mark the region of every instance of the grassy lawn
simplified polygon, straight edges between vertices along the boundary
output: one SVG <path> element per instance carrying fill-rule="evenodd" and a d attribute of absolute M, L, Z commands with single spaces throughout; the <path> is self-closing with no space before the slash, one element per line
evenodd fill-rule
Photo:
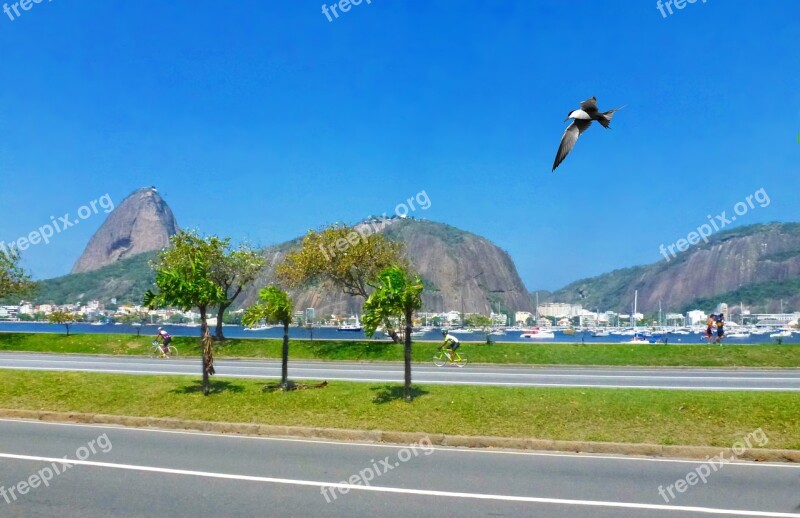
<path fill-rule="evenodd" d="M 461 347 L 473 363 L 524 364 L 547 365 L 561 364 L 570 365 L 680 366 L 717 367 L 737 366 L 760 367 L 800 367 L 800 345 L 737 345 L 711 346 L 701 344 L 664 346 L 619 344 L 557 344 L 499 343 L 492 345 L 466 343 Z M 138 355 L 146 354 L 152 337 L 145 336 L 89 334 L 71 336 L 46 334 L 0 333 L 0 351 L 19 351 L 65 353 Z M 290 345 L 290 359 L 303 360 L 403 361 L 402 345 L 380 341 L 291 340 Z M 230 339 L 216 346 L 216 357 L 265 358 L 280 358 L 281 342 L 275 339 Z M 198 338 L 177 337 L 174 341 L 182 356 L 199 356 Z M 413 361 L 428 362 L 435 351 L 436 344 L 424 342 L 414 344 Z"/>
<path fill-rule="evenodd" d="M 169 376 L 135 376 L 83 373 L 4 371 L 0 379 L 0 408 L 10 408 L 180 418 L 197 420 L 398 431 L 551 439 L 718 446 L 725 447 L 760 427 L 769 439 L 768 448 L 800 449 L 800 395 L 791 393 L 723 392 L 446 386 L 418 386 L 414 403 L 402 402 L 400 385 L 333 382 L 326 388 L 284 393 L 263 391 L 263 381 L 214 378 L 214 393 L 206 398 L 199 391 L 199 377 Z"/>

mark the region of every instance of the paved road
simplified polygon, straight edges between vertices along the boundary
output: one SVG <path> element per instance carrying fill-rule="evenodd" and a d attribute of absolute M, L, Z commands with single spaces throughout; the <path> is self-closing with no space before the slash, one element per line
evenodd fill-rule
<path fill-rule="evenodd" d="M 678 492 L 676 482 L 702 466 L 696 461 L 544 453 L 454 449 L 417 445 L 415 449 L 397 446 L 246 437 L 112 427 L 0 420 L 0 516 L 22 517 L 265 516 L 332 516 L 553 517 L 590 516 L 604 518 L 621 517 L 768 516 L 800 518 L 799 465 L 728 462 L 706 476 L 706 484 L 694 477 L 695 485 L 681 485 L 685 492 Z M 27 481 L 39 487 L 23 487 L 20 495 L 20 481 Z M 65 470 L 63 460 L 65 456 L 72 466 Z"/>
<path fill-rule="evenodd" d="M 524 367 L 498 366 L 436 367 L 432 365 L 415 365 L 413 374 L 415 383 L 467 385 L 588 387 L 680 389 L 701 390 L 800 391 L 800 369 L 761 370 L 757 369 L 682 369 L 676 368 L 654 369 L 615 367 Z M 178 359 L 164 360 L 133 357 L 54 355 L 18 353 L 0 353 L 0 368 L 35 370 L 81 371 L 133 374 L 183 374 L 194 375 L 200 372 L 199 359 Z M 315 379 L 369 382 L 403 382 L 403 364 L 391 363 L 314 362 L 302 361 L 289 361 L 289 374 L 294 380 Z M 215 366 L 218 376 L 273 379 L 280 377 L 280 363 L 275 361 L 217 360 Z"/>

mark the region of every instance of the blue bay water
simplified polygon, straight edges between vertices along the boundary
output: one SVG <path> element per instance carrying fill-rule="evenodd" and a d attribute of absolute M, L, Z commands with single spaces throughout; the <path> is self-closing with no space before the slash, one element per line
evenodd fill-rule
<path fill-rule="evenodd" d="M 608 337 L 593 337 L 588 333 L 577 331 L 571 335 L 557 330 L 553 339 L 538 339 L 534 340 L 521 338 L 522 331 L 510 331 L 503 335 L 491 337 L 497 342 L 558 343 L 623 343 L 631 340 L 631 336 L 612 335 Z M 46 323 L 16 322 L 0 322 L 0 333 L 11 333 L 15 332 L 65 334 L 65 326 Z M 94 325 L 77 322 L 70 327 L 70 334 L 122 334 L 137 335 L 137 327 L 128 325 Z M 266 330 L 246 331 L 242 326 L 224 326 L 225 337 L 246 339 L 261 338 L 282 338 L 284 332 L 280 326 Z M 314 327 L 313 332 L 313 339 L 342 339 L 369 340 L 363 332 L 342 332 L 330 327 Z M 727 338 L 724 344 L 773 344 L 777 341 L 767 335 L 752 335 L 746 338 Z M 683 345 L 697 345 L 707 343 L 700 333 L 686 335 L 670 335 L 668 344 Z M 200 328 L 175 325 L 163 325 L 167 332 L 174 336 L 200 336 Z M 441 330 L 433 329 L 425 332 L 424 336 L 414 337 L 414 341 L 442 341 Z M 308 339 L 312 336 L 307 328 L 292 326 L 290 330 L 290 339 Z M 463 342 L 485 342 L 485 335 L 480 332 L 455 335 Z M 152 339 L 157 333 L 157 325 L 148 325 L 140 328 L 142 340 Z M 800 343 L 800 335 L 796 334 L 783 339 L 783 343 L 788 344 Z M 380 334 L 371 340 L 382 341 L 389 340 L 385 335 Z"/>

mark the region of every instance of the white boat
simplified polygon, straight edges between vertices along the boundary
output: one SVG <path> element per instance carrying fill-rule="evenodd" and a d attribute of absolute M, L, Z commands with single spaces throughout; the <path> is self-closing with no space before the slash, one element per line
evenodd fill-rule
<path fill-rule="evenodd" d="M 769 335 L 772 338 L 774 338 L 791 337 L 792 333 L 793 332 L 789 329 L 784 329 L 780 331 Z"/>
<path fill-rule="evenodd" d="M 610 333 L 606 330 L 598 329 L 592 332 L 592 337 L 609 337 Z"/>
<path fill-rule="evenodd" d="M 413 331 L 411 334 L 412 337 L 421 337 L 425 335 L 426 333 L 426 331 Z"/>
<path fill-rule="evenodd" d="M 555 338 L 554 332 L 537 327 L 535 328 L 524 331 L 520 338 L 531 339 L 538 339 Z"/>
<path fill-rule="evenodd" d="M 750 337 L 750 333 L 748 331 L 744 330 L 737 330 L 729 333 L 725 333 L 725 338 L 734 339 L 743 339 L 748 338 Z"/>
<path fill-rule="evenodd" d="M 469 329 L 459 328 L 457 329 L 452 329 L 448 331 L 448 333 L 457 334 L 469 334 L 474 333 L 474 329 Z"/>
<path fill-rule="evenodd" d="M 245 326 L 244 331 L 258 331 L 267 330 L 272 328 L 275 326 L 263 324 L 258 326 L 250 327 L 246 327 Z"/>
<path fill-rule="evenodd" d="M 349 322 L 337 328 L 338 331 L 347 332 L 357 332 L 362 331 L 363 328 L 357 316 L 355 316 L 355 323 L 351 323 Z"/>

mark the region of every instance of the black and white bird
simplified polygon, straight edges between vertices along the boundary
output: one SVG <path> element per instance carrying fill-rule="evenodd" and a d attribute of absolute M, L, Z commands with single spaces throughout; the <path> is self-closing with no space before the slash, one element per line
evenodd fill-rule
<path fill-rule="evenodd" d="M 573 148 L 578 138 L 592 123 L 592 121 L 596 121 L 608 129 L 614 113 L 622 108 L 617 108 L 604 112 L 599 112 L 597 107 L 596 98 L 593 97 L 580 103 L 581 108 L 570 112 L 565 120 L 573 119 L 573 121 L 567 128 L 562 136 L 558 151 L 555 159 L 552 171 L 554 171 L 570 152 Z"/>

